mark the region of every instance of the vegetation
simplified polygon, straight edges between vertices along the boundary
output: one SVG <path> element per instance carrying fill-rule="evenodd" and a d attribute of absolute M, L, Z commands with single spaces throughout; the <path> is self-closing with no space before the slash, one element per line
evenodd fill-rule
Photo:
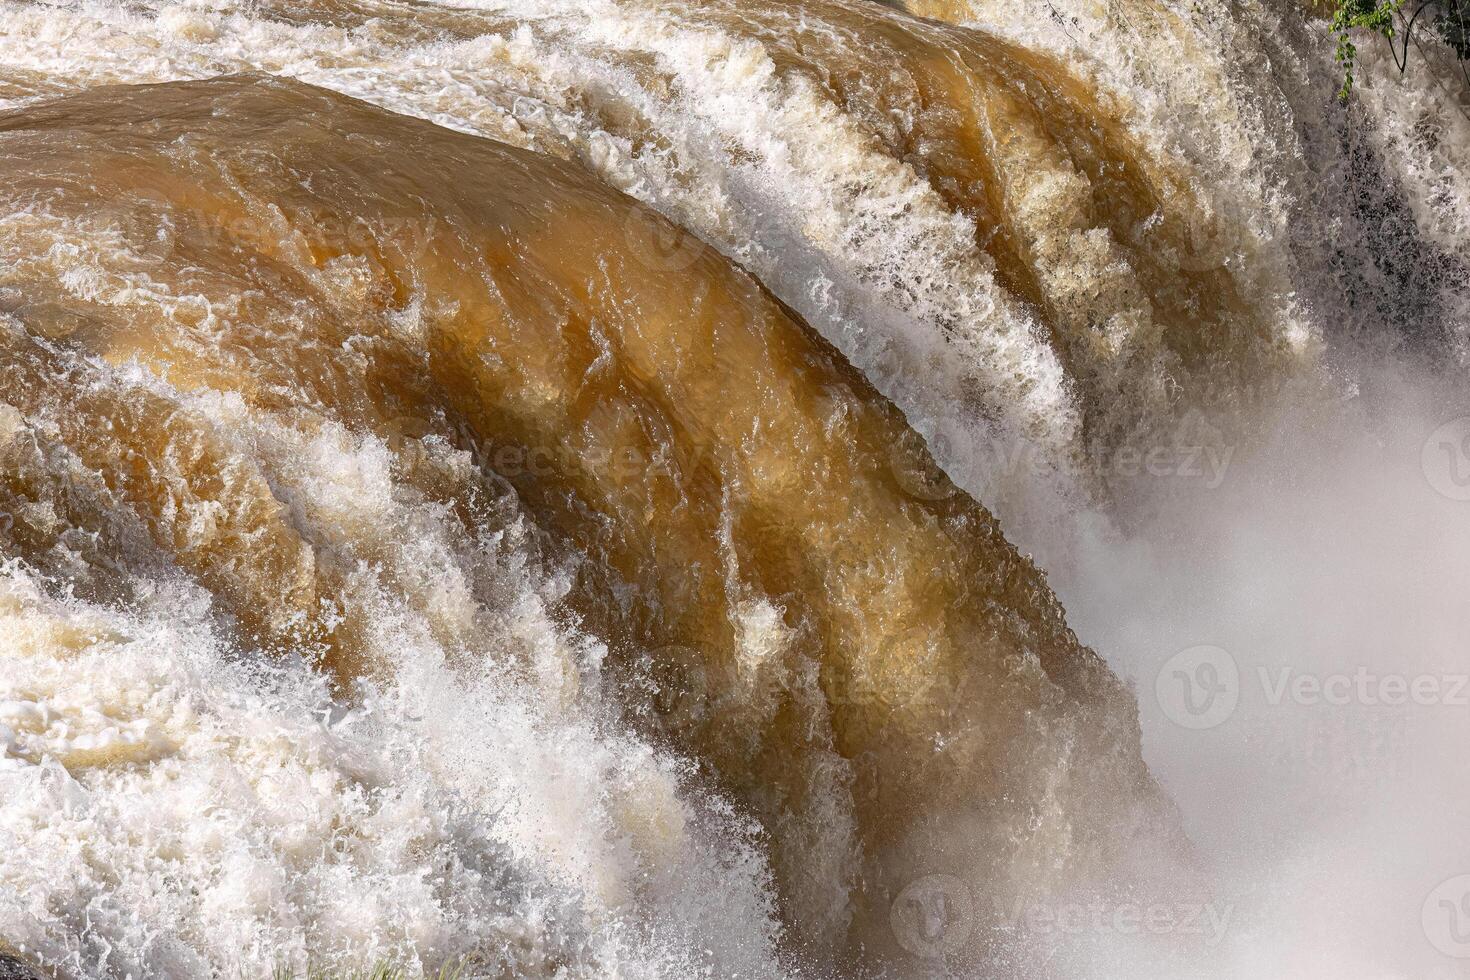
<path fill-rule="evenodd" d="M 1470 59 L 1470 0 L 1335 0 L 1331 23 L 1337 39 L 1336 56 L 1344 68 L 1344 79 L 1340 92 L 1341 98 L 1348 98 L 1354 83 L 1354 68 L 1358 51 L 1354 36 L 1363 32 L 1378 35 L 1385 39 L 1400 71 L 1406 70 L 1411 45 L 1418 46 L 1420 42 L 1413 32 L 1422 26 L 1449 46 L 1460 60 L 1460 68 L 1470 86 L 1470 72 L 1466 72 L 1465 62 Z"/>

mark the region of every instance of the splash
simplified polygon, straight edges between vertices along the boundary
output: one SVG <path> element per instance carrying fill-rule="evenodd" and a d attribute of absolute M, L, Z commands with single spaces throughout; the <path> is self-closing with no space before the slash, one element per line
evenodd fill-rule
<path fill-rule="evenodd" d="M 828 961 L 881 943 L 892 895 L 928 866 L 956 869 L 999 904 L 1032 890 L 1095 887 L 1135 850 L 1175 847 L 1169 818 L 1139 761 L 1131 698 L 1070 632 L 1038 572 L 1005 542 L 993 518 L 962 495 L 909 492 L 946 483 L 894 410 L 798 320 L 710 249 L 679 270 L 643 268 L 625 236 L 658 221 L 571 166 L 449 132 L 294 83 L 248 78 L 92 91 L 0 117 L 0 141 L 12 180 L 5 229 L 7 447 L 6 542 L 15 556 L 90 602 L 151 606 L 155 580 L 180 575 L 208 592 L 216 629 L 239 646 L 323 666 L 346 692 L 358 681 L 412 687 L 420 666 L 404 652 L 431 649 L 448 669 L 488 659 L 570 713 L 596 694 L 615 697 L 623 719 L 699 767 L 701 780 L 760 821 L 790 943 Z M 596 659 L 503 651 L 504 601 L 479 561 L 508 498 L 571 569 L 556 613 L 608 645 Z M 168 744 L 157 725 L 91 705 L 99 729 L 55 746 L 45 740 L 75 727 L 46 696 L 27 702 L 21 758 L 73 767 L 147 763 Z M 629 805 L 630 819 L 659 841 L 692 817 Z M 626 884 L 595 882 L 608 905 L 637 900 Z M 652 871 L 671 874 L 678 849 L 646 857 Z"/>
<path fill-rule="evenodd" d="M 1340 107 L 1324 24 L 1296 4 L 1011 3 L 1007 0 L 614 2 L 3 3 L 0 7 L 0 770 L 0 939 L 59 976 L 211 975 L 400 962 L 412 975 L 459 963 L 473 976 L 1454 976 L 1456 948 L 1432 901 L 1455 901 L 1457 771 L 1424 761 L 1465 734 L 1452 711 L 1380 712 L 1292 693 L 1364 677 L 1452 683 L 1458 646 L 1455 473 L 1466 349 L 1466 95 L 1427 52 L 1407 81 L 1367 50 L 1354 103 Z"/>

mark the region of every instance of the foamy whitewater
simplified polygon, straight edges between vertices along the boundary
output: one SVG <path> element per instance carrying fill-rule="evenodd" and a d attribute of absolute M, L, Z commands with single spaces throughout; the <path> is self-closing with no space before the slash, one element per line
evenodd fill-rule
<path fill-rule="evenodd" d="M 1403 77 L 1380 46 L 1363 43 L 1354 97 L 1344 105 L 1327 25 L 1297 3 L 1014 0 L 488 0 L 460 5 L 370 0 L 0 3 L 0 952 L 65 978 L 345 975 L 389 962 L 411 976 L 626 978 L 910 977 L 1429 980 L 1470 976 L 1470 387 L 1470 92 L 1448 52 L 1426 36 Z M 477 156 L 467 133 L 549 158 Z M 225 77 L 220 89 L 102 89 Z M 593 450 L 632 453 L 636 472 L 584 461 Z M 999 666 L 962 670 L 972 634 Z M 401 126 L 381 109 L 461 136 Z"/>

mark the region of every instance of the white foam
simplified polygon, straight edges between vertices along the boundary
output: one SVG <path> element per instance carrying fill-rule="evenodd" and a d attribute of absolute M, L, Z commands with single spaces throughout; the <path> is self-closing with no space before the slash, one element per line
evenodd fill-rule
<path fill-rule="evenodd" d="M 0 3 L 0 80 L 16 104 L 62 89 L 262 70 L 290 75 L 452 127 L 578 160 L 738 259 L 835 342 L 911 416 L 958 481 L 1004 511 L 1013 538 L 1045 557 L 1079 633 L 1139 684 L 1149 759 L 1173 793 L 1239 916 L 1212 976 L 1457 976 L 1419 934 L 1418 903 L 1439 876 L 1470 869 L 1459 828 L 1461 719 L 1438 713 L 1398 734 L 1255 702 L 1215 735 L 1177 732 L 1149 700 L 1155 670 L 1179 647 L 1208 641 L 1233 649 L 1245 667 L 1427 671 L 1463 664 L 1464 513 L 1431 496 L 1403 458 L 1450 401 L 1385 409 L 1402 431 L 1352 420 L 1298 433 L 1218 487 L 1131 488 L 1132 537 L 1119 536 L 1112 513 L 1068 512 L 1046 467 L 998 473 L 964 396 L 977 384 L 1014 429 L 1065 443 L 1078 424 L 1062 372 L 1023 313 L 996 287 L 969 221 L 814 88 L 779 72 L 764 45 L 631 3 L 487 3 L 523 25 L 467 40 L 395 40 L 391 32 L 271 21 L 226 0 L 163 6 L 83 0 L 63 6 Z M 538 567 L 514 519 L 469 541 L 395 479 L 386 447 L 324 419 L 312 426 L 248 412 L 238 398 L 180 394 L 140 368 L 124 366 L 109 383 L 146 387 L 234 435 L 239 454 L 267 470 L 313 544 L 362 563 L 347 598 L 370 647 L 397 664 L 346 711 L 306 662 L 259 665 L 221 639 L 203 594 L 178 581 L 135 583 L 149 600 L 132 613 L 92 606 L 12 562 L 0 576 L 0 935 L 71 975 L 209 975 L 314 958 L 349 966 L 390 955 L 418 968 L 489 949 L 524 976 L 778 976 L 767 875 L 752 827 L 693 782 L 684 764 L 620 730 L 600 702 L 597 643 L 553 621 L 566 570 Z M 1344 243 L 1331 189 L 1342 168 L 1332 120 L 1330 42 L 1269 5 L 1196 4 L 1176 27 L 1132 20 L 1129 5 L 1096 5 L 1059 27 L 1023 3 L 977 7 L 987 27 L 1058 55 L 1127 104 L 1131 129 L 1157 151 L 1191 161 L 1202 200 L 1235 216 L 1277 261 L 1258 292 L 1291 346 L 1309 351 L 1323 323 L 1340 316 L 1361 333 L 1380 328 L 1374 313 L 1330 304 L 1314 278 Z M 1466 124 L 1418 60 L 1407 81 L 1369 49 L 1359 70 L 1361 130 L 1411 210 L 1411 236 L 1463 256 L 1470 233 Z M 83 234 L 37 209 L 0 216 L 7 261 L 49 263 L 61 287 L 96 302 L 176 308 L 192 302 L 105 258 L 122 244 L 101 219 Z M 751 672 L 785 639 L 770 605 L 742 605 Z M 1127 944 L 1083 970 L 1089 977 L 1143 975 Z M 1442 282 L 1447 321 L 1466 334 L 1465 284 Z M 598 112 L 634 115 L 659 139 L 637 145 Z M 21 431 L 18 412 L 0 406 L 0 440 Z M 429 445 L 448 469 L 464 466 L 445 445 Z M 1201 56 L 1177 58 L 1180 35 Z"/>
<path fill-rule="evenodd" d="M 0 625 L 6 668 L 0 679 L 0 935 L 66 975 L 265 975 L 278 965 L 360 968 L 386 957 L 416 972 L 469 957 L 477 969 L 526 976 L 777 976 L 774 914 L 753 826 L 700 786 L 685 762 L 626 733 L 600 699 L 600 645 L 555 622 L 552 606 L 567 587 L 560 571 L 540 567 L 516 518 L 466 534 L 397 477 L 383 444 L 325 419 L 282 419 L 249 410 L 237 396 L 181 393 L 137 365 L 94 367 L 96 383 L 173 399 L 180 413 L 213 420 L 232 448 L 266 471 L 313 545 L 353 567 L 336 622 L 352 621 L 377 672 L 346 707 L 307 655 L 276 662 L 236 648 L 219 633 L 207 594 L 183 581 L 138 578 L 134 613 L 92 606 L 12 561 L 0 569 Z M 471 471 L 459 452 L 424 439 L 447 473 Z"/>

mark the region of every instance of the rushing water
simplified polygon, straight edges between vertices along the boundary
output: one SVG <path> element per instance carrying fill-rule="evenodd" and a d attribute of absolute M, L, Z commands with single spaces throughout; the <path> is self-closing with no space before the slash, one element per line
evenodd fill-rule
<path fill-rule="evenodd" d="M 1431 48 L 1405 77 L 1366 47 L 1357 96 L 1342 106 L 1325 26 L 1294 5 L 1012 2 L 510 0 L 472 5 L 360 2 L 0 3 L 0 946 L 61 977 L 259 976 L 317 965 L 505 977 L 1467 977 L 1470 785 L 1457 749 L 1470 735 L 1470 419 L 1470 114 L 1470 93 Z"/>

